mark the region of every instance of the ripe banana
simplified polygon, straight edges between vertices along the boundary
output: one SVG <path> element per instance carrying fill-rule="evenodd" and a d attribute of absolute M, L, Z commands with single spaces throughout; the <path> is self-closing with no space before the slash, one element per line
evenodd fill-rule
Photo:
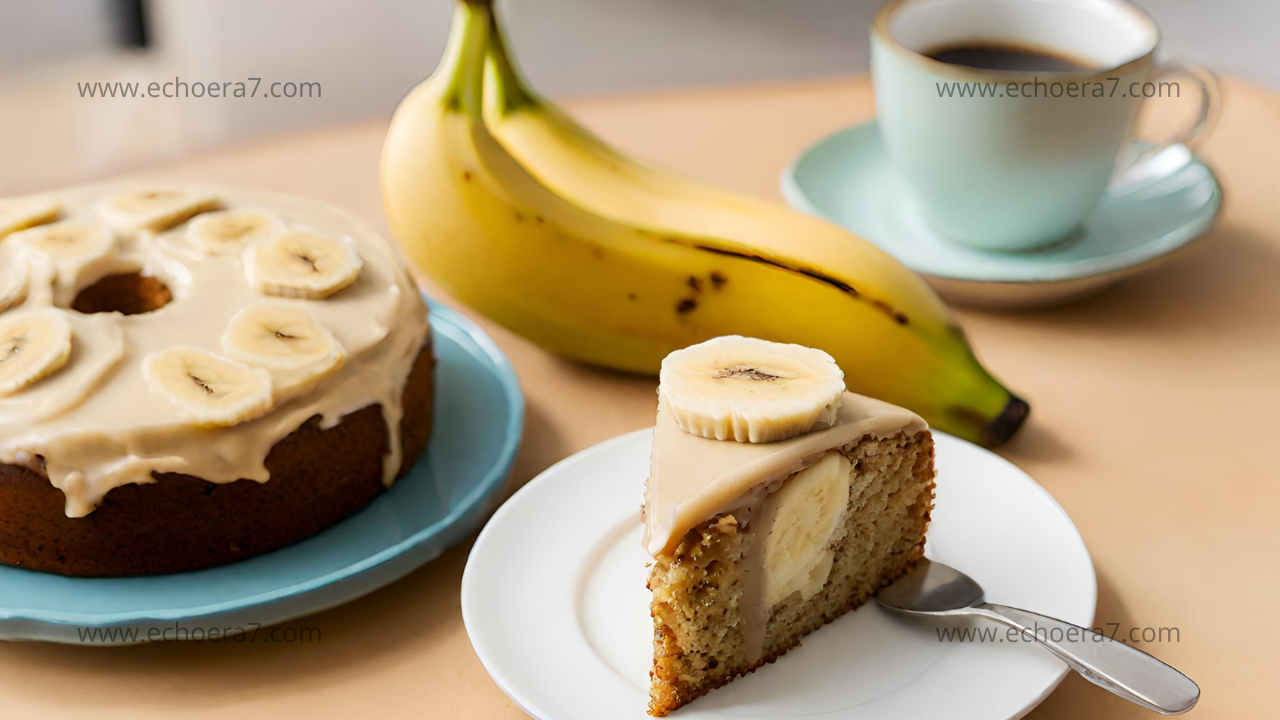
<path fill-rule="evenodd" d="M 911 408 L 942 429 L 986 444 L 1003 441 L 1020 425 L 1028 407 L 985 373 L 944 306 L 920 279 L 870 244 L 816 220 L 717 191 L 695 195 L 692 182 L 674 178 L 648 184 L 623 178 L 606 186 L 619 191 L 612 204 L 597 205 L 595 193 L 577 192 L 611 172 L 606 156 L 571 165 L 564 173 L 589 175 L 569 184 L 554 167 L 562 155 L 537 156 L 511 140 L 509 120 L 519 113 L 489 113 L 490 119 L 516 156 L 486 127 L 484 90 L 486 57 L 492 47 L 492 17 L 488 0 L 458 1 L 449 46 L 437 72 L 407 96 L 395 113 L 382 155 L 383 198 L 392 229 L 415 262 L 456 299 L 560 355 L 623 370 L 654 373 L 669 352 L 719 335 L 738 334 L 825 349 L 840 363 L 850 389 Z M 530 106 L 496 96 L 497 71 L 489 73 L 491 96 L 527 113 Z M 624 178 L 634 176 L 629 160 L 618 170 Z M 576 125 L 557 124 L 565 133 L 577 133 Z M 559 143 L 552 131 L 537 142 Z"/>
<path fill-rule="evenodd" d="M 323 299 L 351 285 L 357 278 L 362 268 L 362 261 L 351 243 L 339 239 L 304 231 L 292 231 L 277 235 L 252 246 L 244 252 L 243 262 L 247 279 L 251 286 L 265 294 L 285 297 L 309 299 Z"/>
<path fill-rule="evenodd" d="M 304 392 L 341 367 L 346 359 L 345 351 L 329 330 L 305 310 L 273 302 L 263 302 L 246 307 L 233 317 L 221 341 L 224 352 L 233 359 L 270 371 L 276 399 Z"/>
<path fill-rule="evenodd" d="M 140 231 L 158 232 L 170 228 L 199 214 L 216 208 L 220 202 L 216 196 L 187 189 L 140 189 L 119 192 L 103 199 L 96 206 L 99 215 L 109 225 L 122 234 L 134 234 Z"/>
<path fill-rule="evenodd" d="M 271 373 L 264 369 L 252 367 L 193 346 L 175 346 L 145 357 L 141 370 L 151 392 L 161 396 L 186 413 L 201 427 L 231 426 L 260 417 L 270 410 L 273 404 Z"/>
<path fill-rule="evenodd" d="M 0 317 L 0 397 L 7 397 L 58 371 L 67 363 L 72 351 L 72 332 L 70 320 L 65 312 L 51 307 L 37 310 L 17 312 Z"/>
<path fill-rule="evenodd" d="M 242 252 L 246 246 L 265 241 L 286 231 L 285 223 L 277 214 L 267 210 L 249 209 L 240 209 L 205 213 L 192 220 L 187 229 L 187 241 L 191 246 L 201 249 L 209 255 L 232 255 Z"/>
<path fill-rule="evenodd" d="M 670 353 L 661 363 L 659 393 L 664 398 L 676 424 L 687 433 L 711 439 L 759 443 L 778 441 L 829 425 L 834 421 L 845 389 L 844 375 L 831 356 L 821 350 L 737 336 L 723 336 Z"/>
<path fill-rule="evenodd" d="M 762 528 L 768 528 L 768 534 L 764 540 L 764 564 L 763 585 L 765 606 L 770 609 L 798 590 L 804 600 L 821 589 L 828 579 L 834 558 L 834 546 L 839 542 L 849 499 L 853 467 L 851 462 L 837 450 L 827 452 L 819 461 L 785 480 L 779 489 L 767 497 L 762 508 Z"/>

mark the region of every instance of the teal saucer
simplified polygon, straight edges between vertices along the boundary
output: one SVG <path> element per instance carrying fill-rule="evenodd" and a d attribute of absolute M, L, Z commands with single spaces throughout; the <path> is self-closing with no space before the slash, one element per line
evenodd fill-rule
<path fill-rule="evenodd" d="M 385 586 L 436 557 L 471 534 L 495 505 L 519 447 L 523 423 L 523 400 L 515 374 L 500 350 L 477 325 L 442 305 L 431 303 L 434 349 L 438 361 L 435 380 L 435 419 L 429 449 L 408 474 L 361 512 L 305 541 L 255 558 L 207 570 L 163 576 L 127 578 L 75 578 L 0 566 L 0 639 L 109 645 L 173 639 L 217 639 L 241 629 L 249 636 L 265 626 L 329 609 Z"/>
<path fill-rule="evenodd" d="M 785 171 L 780 183 L 787 202 L 797 209 L 826 218 L 871 241 L 922 275 L 945 297 L 957 303 L 993 307 L 1018 307 L 1050 305 L 1075 300 L 1158 263 L 1206 232 L 1214 222 L 1222 201 L 1222 190 L 1211 170 L 1183 146 L 1172 147 L 1141 166 L 1142 173 L 1125 176 L 1128 181 L 1109 190 L 1077 235 L 1045 249 L 1015 254 L 976 249 L 948 241 L 929 229 L 911 205 L 902 182 L 886 155 L 876 120 L 832 134 L 805 150 Z"/>

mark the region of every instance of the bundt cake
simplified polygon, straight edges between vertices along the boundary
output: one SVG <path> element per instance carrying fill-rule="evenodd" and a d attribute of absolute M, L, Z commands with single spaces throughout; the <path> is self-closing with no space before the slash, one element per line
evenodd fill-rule
<path fill-rule="evenodd" d="M 426 305 L 394 248 L 355 216 L 312 201 L 245 191 L 164 187 L 83 187 L 47 195 L 0 200 L 0 563 L 75 576 L 119 576 L 179 572 L 233 562 L 301 540 L 358 511 L 409 469 L 426 446 L 432 422 L 432 355 Z"/>

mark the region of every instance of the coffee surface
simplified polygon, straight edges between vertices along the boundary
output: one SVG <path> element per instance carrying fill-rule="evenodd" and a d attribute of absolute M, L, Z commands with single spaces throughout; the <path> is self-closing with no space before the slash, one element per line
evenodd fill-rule
<path fill-rule="evenodd" d="M 1024 72 L 1071 72 L 1089 70 L 1090 66 L 1070 57 L 1035 47 L 1006 44 L 973 42 L 945 46 L 923 54 L 932 59 L 949 64 L 985 70 Z"/>

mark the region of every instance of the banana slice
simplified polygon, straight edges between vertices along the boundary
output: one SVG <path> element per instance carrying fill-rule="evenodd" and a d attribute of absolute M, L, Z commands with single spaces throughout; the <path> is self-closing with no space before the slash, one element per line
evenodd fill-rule
<path fill-rule="evenodd" d="M 762 510 L 763 528 L 769 528 L 764 543 L 764 563 L 763 586 L 765 607 L 770 609 L 799 590 L 802 600 L 810 597 L 821 589 L 829 577 L 834 557 L 834 545 L 841 540 L 850 491 L 853 464 L 840 453 L 833 450 L 826 453 L 821 460 L 787 479 L 778 490 L 766 498 Z"/>
<path fill-rule="evenodd" d="M 171 403 L 191 416 L 199 425 L 207 427 L 230 426 L 262 416 L 272 408 L 273 400 L 270 373 L 192 346 L 176 346 L 147 357 L 143 362 L 142 371 L 152 393 L 163 396 Z"/>
<path fill-rule="evenodd" d="M 216 196 L 188 189 L 139 189 L 119 192 L 98 201 L 96 208 L 101 218 L 117 231 L 123 234 L 131 234 L 144 230 L 158 232 L 174 226 L 196 215 L 216 208 L 220 202 Z"/>
<path fill-rule="evenodd" d="M 362 267 L 362 261 L 351 243 L 335 238 L 306 231 L 290 231 L 249 248 L 243 256 L 248 283 L 257 290 L 266 294 L 292 298 L 319 299 L 325 298 L 349 286 L 357 279 Z"/>
<path fill-rule="evenodd" d="M 98 270 L 114 260 L 118 247 L 115 235 L 110 228 L 100 222 L 84 219 L 75 219 L 39 226 L 12 234 L 4 243 L 11 243 L 51 265 L 54 271 L 54 300 L 61 304 L 69 304 L 85 278 L 97 279 Z"/>
<path fill-rule="evenodd" d="M 739 336 L 723 336 L 670 353 L 661 364 L 659 389 L 677 425 L 684 431 L 701 437 L 742 442 L 763 443 L 785 439 L 834 422 L 845 388 L 843 373 L 828 353 L 798 345 L 777 343 Z"/>
<path fill-rule="evenodd" d="M 30 276 L 30 271 L 28 263 L 25 258 L 21 256 L 14 245 L 0 245 L 0 312 L 3 312 L 22 303 L 27 298 Z"/>
<path fill-rule="evenodd" d="M 13 232 L 54 221 L 59 214 L 59 204 L 53 196 L 43 195 L 5 199 L 0 200 L 0 239 Z"/>
<path fill-rule="evenodd" d="M 38 383 L 0 401 L 0 425 L 21 426 L 29 427 L 74 409 L 91 396 L 94 392 L 127 355 L 125 339 L 121 326 L 122 317 L 106 313 L 87 315 L 72 312 L 62 314 L 71 324 L 71 354 L 65 365 Z M 45 312 L 59 312 L 47 308 Z"/>
<path fill-rule="evenodd" d="M 72 334 L 70 321 L 65 313 L 57 309 L 46 308 L 7 315 L 0 319 L 0 397 L 7 397 L 52 374 L 62 368 L 70 357 L 72 348 Z"/>
<path fill-rule="evenodd" d="M 222 347 L 228 356 L 253 366 L 265 368 L 271 372 L 277 399 L 304 392 L 341 367 L 346 359 L 346 352 L 327 328 L 306 311 L 277 303 L 265 302 L 246 307 L 234 316 L 222 338 Z"/>
<path fill-rule="evenodd" d="M 187 228 L 187 239 L 192 246 L 203 250 L 210 255 L 226 255 L 240 253 L 246 246 L 267 240 L 276 235 L 284 233 L 287 229 L 282 219 L 276 214 L 267 210 L 247 208 L 206 213 L 194 219 Z"/>

